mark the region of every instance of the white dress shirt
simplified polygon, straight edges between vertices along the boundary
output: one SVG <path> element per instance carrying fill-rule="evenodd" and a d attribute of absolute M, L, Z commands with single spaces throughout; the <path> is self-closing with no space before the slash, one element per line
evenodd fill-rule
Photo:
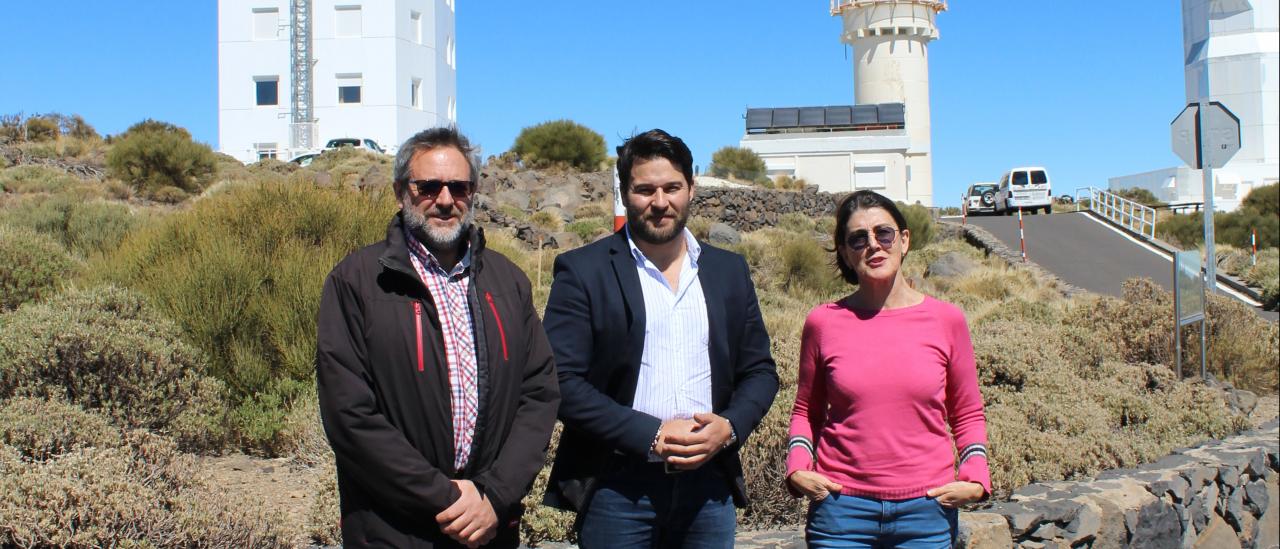
<path fill-rule="evenodd" d="M 673 291 L 663 274 L 634 243 L 628 229 L 627 236 L 641 284 L 645 309 L 645 334 L 639 374 L 632 408 L 664 421 L 679 418 L 691 418 L 695 413 L 712 412 L 712 389 L 708 348 L 709 326 L 705 300 L 698 274 L 698 260 L 701 248 L 688 228 L 682 232 L 688 248 L 680 261 L 680 273 L 677 286 Z"/>

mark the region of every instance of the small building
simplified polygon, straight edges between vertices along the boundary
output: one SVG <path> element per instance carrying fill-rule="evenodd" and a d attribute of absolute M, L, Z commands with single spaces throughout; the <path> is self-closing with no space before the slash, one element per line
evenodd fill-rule
<path fill-rule="evenodd" d="M 906 129 L 904 105 L 898 102 L 875 105 L 856 105 L 784 108 L 750 108 L 746 114 L 746 130 L 739 146 L 752 150 L 764 160 L 770 177 L 785 175 L 804 180 L 824 192 L 845 193 L 868 188 L 899 201 L 932 205 L 931 188 L 912 189 L 911 169 L 905 158 L 911 143 Z"/>
<path fill-rule="evenodd" d="M 454 0 L 218 0 L 219 150 L 246 163 L 269 157 L 287 159 L 296 154 L 322 146 L 331 138 L 349 137 L 372 139 L 390 152 L 417 130 L 456 122 L 456 57 Z"/>

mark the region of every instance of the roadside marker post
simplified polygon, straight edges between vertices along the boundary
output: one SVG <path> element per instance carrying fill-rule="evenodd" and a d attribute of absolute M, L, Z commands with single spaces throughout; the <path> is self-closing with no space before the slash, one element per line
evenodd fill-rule
<path fill-rule="evenodd" d="M 1257 247 L 1256 228 L 1251 228 L 1251 250 L 1252 248 L 1251 261 L 1253 266 L 1256 266 L 1256 257 Z"/>
<path fill-rule="evenodd" d="M 1021 254 L 1022 260 L 1025 264 L 1027 260 L 1023 220 L 1022 208 L 1018 207 L 1018 217 L 1019 231 Z"/>
<path fill-rule="evenodd" d="M 614 230 L 615 232 L 621 229 L 625 223 L 625 208 L 623 204 L 623 198 L 620 189 L 620 180 L 616 166 L 615 167 L 613 178 L 614 208 Z"/>

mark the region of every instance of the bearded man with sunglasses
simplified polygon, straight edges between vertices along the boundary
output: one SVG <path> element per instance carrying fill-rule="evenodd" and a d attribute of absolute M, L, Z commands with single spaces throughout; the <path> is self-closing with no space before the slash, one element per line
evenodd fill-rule
<path fill-rule="evenodd" d="M 483 232 L 473 224 L 472 200 L 479 172 L 467 140 L 453 128 L 435 128 L 415 134 L 400 147 L 394 166 L 394 186 L 400 209 L 388 226 L 386 239 L 350 254 L 333 269 L 323 287 L 318 322 L 317 380 L 323 424 L 336 457 L 344 547 L 517 547 L 522 501 L 543 463 L 559 400 L 553 356 L 533 304 L 528 278 L 508 259 L 486 247 Z"/>

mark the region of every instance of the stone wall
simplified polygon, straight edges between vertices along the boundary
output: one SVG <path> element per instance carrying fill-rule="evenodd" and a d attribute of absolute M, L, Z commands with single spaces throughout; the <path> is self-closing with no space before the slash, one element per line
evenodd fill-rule
<path fill-rule="evenodd" d="M 1280 420 L 1273 420 L 1261 429 L 1191 448 L 1181 449 L 1154 463 L 1134 469 L 1106 471 L 1092 481 L 1035 483 L 1021 488 L 1007 500 L 982 511 L 961 515 L 961 547 L 987 549 L 1016 547 L 1030 549 L 1078 547 L 1107 548 L 1133 547 L 1150 548 L 1280 547 L 1277 482 L 1280 477 Z"/>
<path fill-rule="evenodd" d="M 782 191 L 766 189 L 715 187 L 705 186 L 697 189 L 693 203 L 693 213 L 704 218 L 724 223 L 739 231 L 745 232 L 776 225 L 781 216 L 791 213 L 798 213 L 811 217 L 818 217 L 832 214 L 836 205 L 837 195 L 818 191 L 812 187 L 803 191 Z"/>

